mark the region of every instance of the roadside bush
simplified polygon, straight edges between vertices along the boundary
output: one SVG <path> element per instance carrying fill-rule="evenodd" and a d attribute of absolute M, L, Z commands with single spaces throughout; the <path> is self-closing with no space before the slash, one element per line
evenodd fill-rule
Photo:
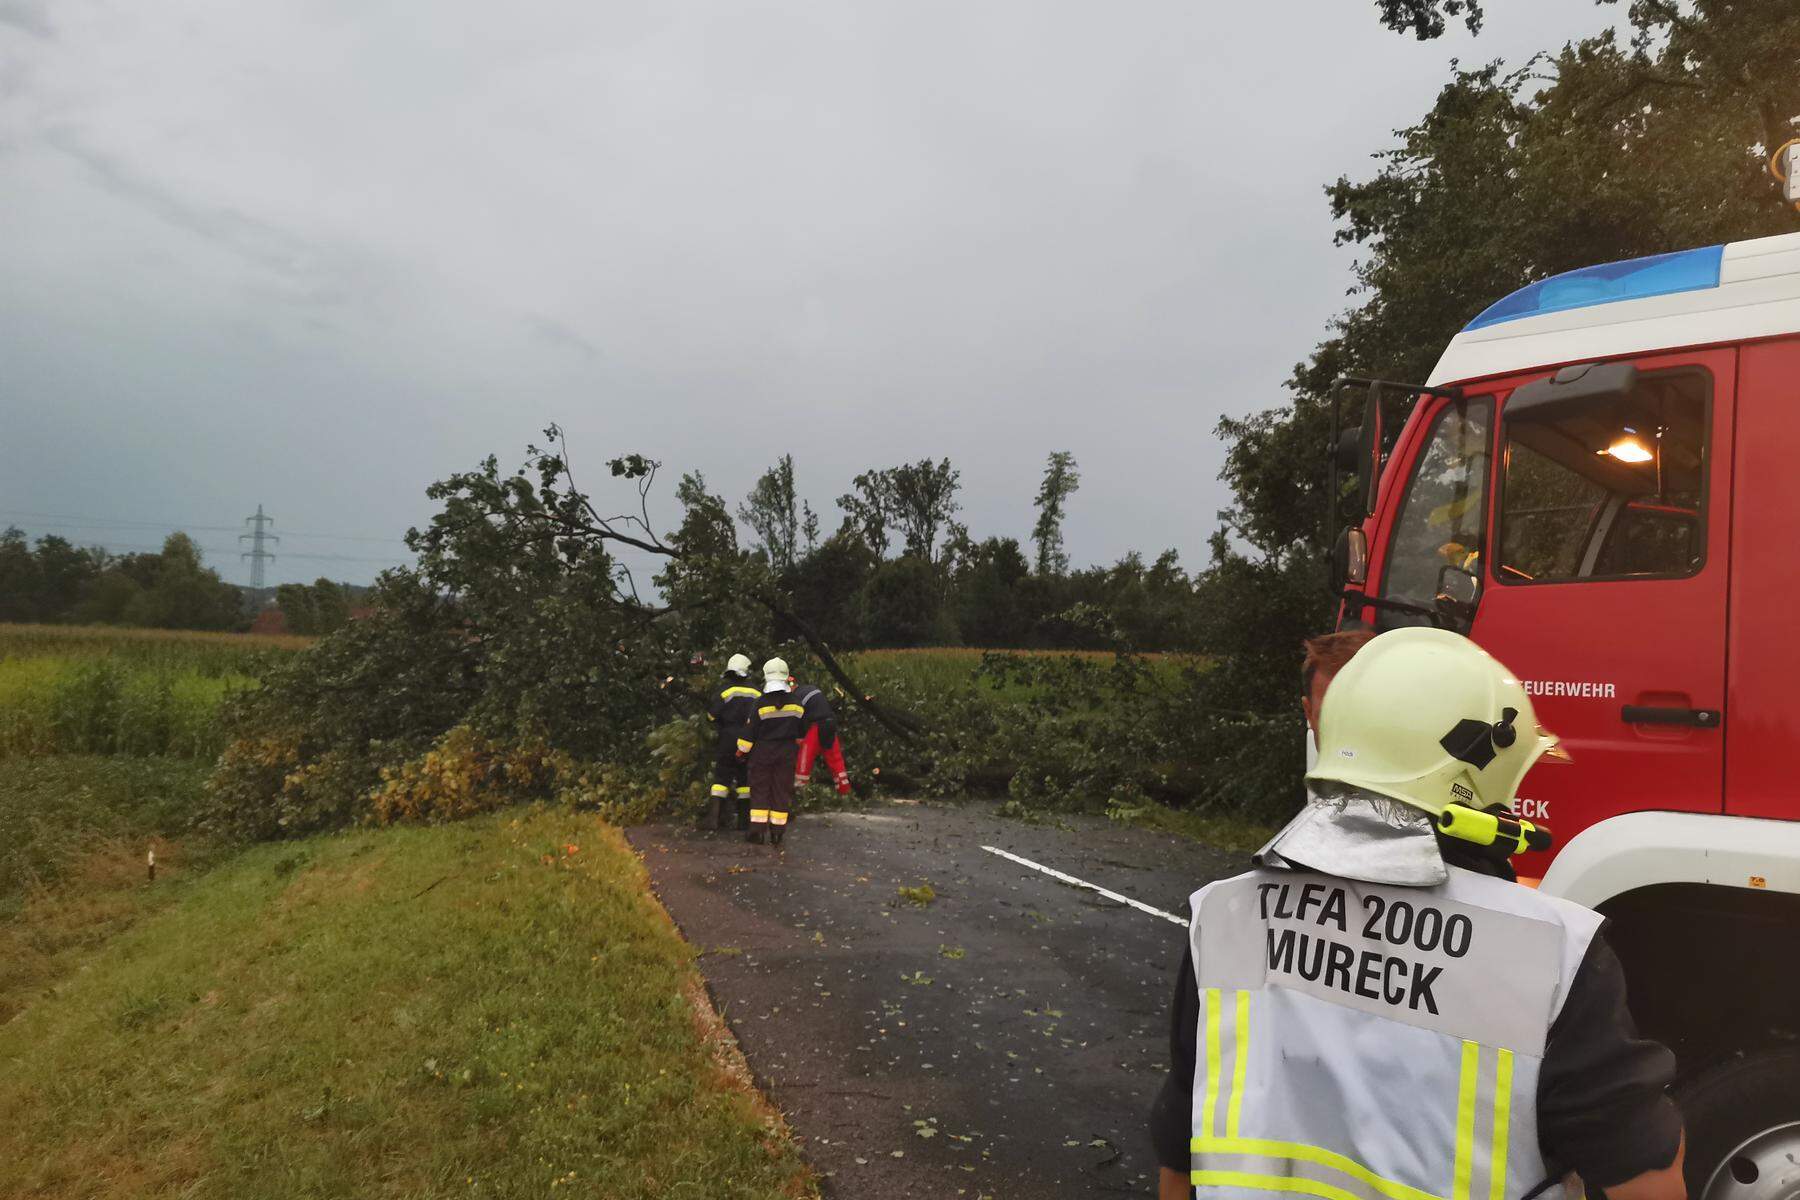
<path fill-rule="evenodd" d="M 646 758 L 632 763 L 589 763 L 572 773 L 573 777 L 562 782 L 555 796 L 558 804 L 597 811 L 605 820 L 621 825 L 645 821 L 667 811 L 696 812 L 708 795 L 711 743 L 710 730 L 701 716 L 679 718 L 656 728 L 645 739 Z"/>
<path fill-rule="evenodd" d="M 1095 653 L 1023 654 L 988 651 L 973 670 L 922 669 L 931 652 L 857 656 L 857 670 L 883 700 L 906 711 L 932 714 L 926 733 L 911 742 L 897 737 L 836 695 L 847 751 L 859 789 L 942 796 L 975 795 L 1003 796 L 1020 808 L 1129 812 L 1150 804 L 1264 822 L 1284 819 L 1298 800 L 1304 726 L 1295 712 L 1270 715 L 1218 707 L 1219 686 L 1211 665 L 1203 660 Z"/>
<path fill-rule="evenodd" d="M 560 782 L 574 773 L 574 763 L 567 755 L 552 749 L 541 737 L 528 735 L 501 743 L 485 737 L 466 725 L 457 725 L 423 754 L 396 767 L 381 769 L 381 785 L 369 795 L 370 818 L 381 825 L 403 820 L 451 820 L 554 794 Z"/>

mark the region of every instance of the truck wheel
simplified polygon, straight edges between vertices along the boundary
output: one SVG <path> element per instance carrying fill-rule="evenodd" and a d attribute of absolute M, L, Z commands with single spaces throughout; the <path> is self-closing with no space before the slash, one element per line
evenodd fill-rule
<path fill-rule="evenodd" d="M 1800 1196 L 1800 1050 L 1784 1050 L 1737 1057 L 1706 1072 L 1676 1089 L 1676 1098 L 1687 1122 L 1686 1181 L 1691 1200 L 1790 1200 Z"/>

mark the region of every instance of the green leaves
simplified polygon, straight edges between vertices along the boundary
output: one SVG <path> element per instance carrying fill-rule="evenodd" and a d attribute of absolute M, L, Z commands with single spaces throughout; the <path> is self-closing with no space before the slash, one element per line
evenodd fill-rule
<path fill-rule="evenodd" d="M 904 900 L 919 907 L 926 907 L 933 903 L 937 897 L 936 891 L 928 881 L 914 887 L 901 886 L 897 890 L 899 897 Z"/>
<path fill-rule="evenodd" d="M 609 460 L 609 468 L 614 477 L 636 480 L 650 476 L 661 464 L 639 454 L 632 453 Z"/>

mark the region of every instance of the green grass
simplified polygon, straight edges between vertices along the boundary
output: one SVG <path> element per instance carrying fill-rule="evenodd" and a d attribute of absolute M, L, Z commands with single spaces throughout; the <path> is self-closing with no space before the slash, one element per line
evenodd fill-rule
<path fill-rule="evenodd" d="M 207 767 L 184 760 L 77 757 L 49 757 L 0 762 L 0 1025 L 76 969 L 94 949 L 164 903 L 174 891 L 169 885 L 215 855 L 205 842 L 185 836 Z M 149 882 L 146 855 L 153 848 L 158 860 L 159 883 Z"/>
<path fill-rule="evenodd" d="M 16 909 L 19 898 L 32 890 L 56 885 L 71 867 L 101 846 L 125 841 L 134 847 L 134 861 L 141 864 L 151 838 L 176 838 L 188 828 L 208 765 L 180 759 L 70 756 L 54 756 L 0 762 L 0 919 Z"/>
<path fill-rule="evenodd" d="M 510 812 L 449 826 L 394 828 L 255 847 L 209 872 L 170 879 L 165 900 L 0 1029 L 0 1195 L 112 1197 L 535 1196 L 766 1198 L 815 1195 L 810 1177 L 781 1126 L 708 1046 L 712 1027 L 696 1019 L 693 956 L 648 893 L 643 869 L 614 828 L 569 813 Z"/>

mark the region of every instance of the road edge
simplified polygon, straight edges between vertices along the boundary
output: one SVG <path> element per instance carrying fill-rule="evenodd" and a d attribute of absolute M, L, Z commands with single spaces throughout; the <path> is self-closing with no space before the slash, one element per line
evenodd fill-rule
<path fill-rule="evenodd" d="M 805 1144 L 778 1105 L 758 1081 L 731 1026 L 719 1010 L 711 985 L 697 965 L 702 951 L 692 943 L 658 895 L 642 848 L 632 840 L 629 829 L 622 827 L 618 830 L 642 869 L 645 892 L 654 907 L 689 952 L 689 961 L 681 990 L 695 1033 L 712 1063 L 719 1089 L 740 1095 L 758 1117 L 769 1135 L 790 1145 L 804 1169 L 800 1190 L 788 1193 L 792 1200 L 822 1200 L 822 1177 L 805 1149 Z"/>

